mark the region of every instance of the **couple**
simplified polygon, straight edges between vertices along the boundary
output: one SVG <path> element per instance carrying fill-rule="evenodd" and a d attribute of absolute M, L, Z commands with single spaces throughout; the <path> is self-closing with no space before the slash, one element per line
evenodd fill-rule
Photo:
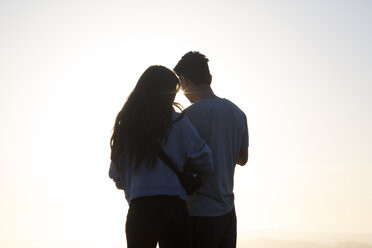
<path fill-rule="evenodd" d="M 161 248 L 167 247 L 180 248 L 184 247 L 219 248 L 236 248 L 236 218 L 234 205 L 233 182 L 235 164 L 245 165 L 248 159 L 248 133 L 246 116 L 238 107 L 231 102 L 215 95 L 210 86 L 212 78 L 209 71 L 208 60 L 204 55 L 198 52 L 187 52 L 174 68 L 174 72 L 162 66 L 150 66 L 142 75 L 116 118 L 111 141 L 111 162 L 109 176 L 115 181 L 117 188 L 124 190 L 129 206 L 126 224 L 126 233 L 128 248 L 155 248 L 158 242 Z M 174 171 L 157 155 L 162 150 L 179 169 L 183 171 L 183 166 L 187 162 L 200 172 L 202 180 L 201 187 L 191 195 L 187 195 Z M 180 86 L 192 105 L 179 114 L 175 112 L 173 106 L 178 107 L 174 100 Z"/>

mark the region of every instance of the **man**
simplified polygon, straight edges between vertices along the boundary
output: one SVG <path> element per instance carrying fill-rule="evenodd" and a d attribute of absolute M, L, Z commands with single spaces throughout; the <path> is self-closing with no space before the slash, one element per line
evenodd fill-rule
<path fill-rule="evenodd" d="M 231 248 L 236 247 L 236 236 L 237 232 L 233 188 L 233 177 L 236 164 L 245 165 L 248 159 L 248 146 L 249 144 L 247 122 L 245 114 L 235 105 L 227 99 L 217 97 L 214 93 L 210 86 L 212 78 L 209 71 L 208 60 L 204 55 L 198 52 L 188 52 L 183 56 L 174 69 L 179 76 L 184 94 L 188 99 L 193 104 L 184 111 L 199 132 L 200 135 L 212 150 L 214 166 L 213 172 L 202 174 L 202 186 L 198 191 L 188 198 L 187 202 L 193 230 L 193 247 L 212 248 Z"/>

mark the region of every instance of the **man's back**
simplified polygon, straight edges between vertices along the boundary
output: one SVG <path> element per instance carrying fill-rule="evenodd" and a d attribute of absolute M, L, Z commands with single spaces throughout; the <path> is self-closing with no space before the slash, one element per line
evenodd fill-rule
<path fill-rule="evenodd" d="M 185 110 L 186 114 L 198 130 L 200 135 L 205 141 L 211 149 L 213 154 L 214 168 L 212 173 L 203 175 L 202 187 L 193 195 L 188 200 L 189 211 L 191 216 L 220 216 L 229 213 L 234 207 L 233 181 L 234 171 L 240 150 L 248 147 L 248 133 L 246 116 L 238 107 L 227 99 L 217 98 L 205 98 L 197 101 Z"/>

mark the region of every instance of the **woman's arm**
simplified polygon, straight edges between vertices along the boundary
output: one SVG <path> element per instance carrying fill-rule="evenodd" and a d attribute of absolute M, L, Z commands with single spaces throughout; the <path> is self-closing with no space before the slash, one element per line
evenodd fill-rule
<path fill-rule="evenodd" d="M 120 179 L 120 175 L 116 165 L 112 162 L 110 163 L 109 176 L 115 183 L 117 188 L 123 190 L 124 188 L 124 187 Z"/>

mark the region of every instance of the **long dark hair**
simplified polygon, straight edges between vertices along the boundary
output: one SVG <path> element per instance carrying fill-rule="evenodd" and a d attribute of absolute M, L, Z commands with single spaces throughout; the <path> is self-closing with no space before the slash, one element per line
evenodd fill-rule
<path fill-rule="evenodd" d="M 120 170 L 119 159 L 121 154 L 125 154 L 127 160 L 127 165 L 134 165 L 134 169 L 137 170 L 142 160 L 146 158 L 149 166 L 152 167 L 154 163 L 158 149 L 166 136 L 172 122 L 172 112 L 174 112 L 173 105 L 180 108 L 179 104 L 173 102 L 180 85 L 178 77 L 170 70 L 163 66 L 150 66 L 140 77 L 134 89 L 129 96 L 123 107 L 116 117 L 110 144 L 111 146 L 111 160 Z"/>

